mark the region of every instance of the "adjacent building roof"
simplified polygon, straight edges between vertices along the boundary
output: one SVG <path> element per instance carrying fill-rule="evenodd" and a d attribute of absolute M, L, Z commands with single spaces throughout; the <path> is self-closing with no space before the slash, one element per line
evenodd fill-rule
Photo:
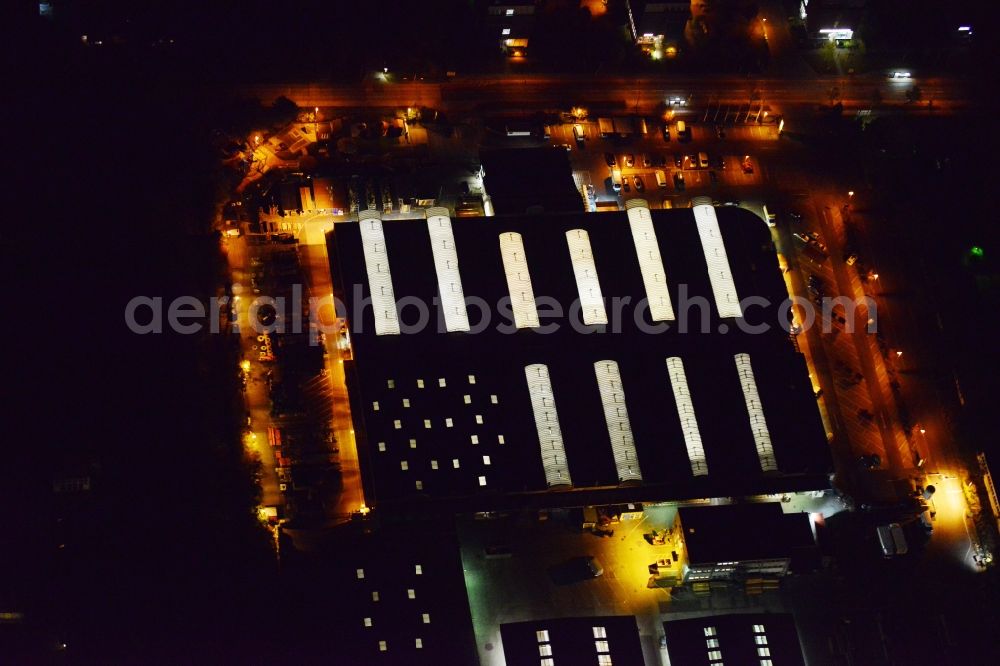
<path fill-rule="evenodd" d="M 484 183 L 497 215 L 514 214 L 523 214 L 530 209 L 542 210 L 547 213 L 560 212 L 583 212 L 583 199 L 574 182 L 566 150 L 560 147 L 547 146 L 536 148 L 495 149 L 480 151 L 485 174 Z"/>
<path fill-rule="evenodd" d="M 550 619 L 507 624 L 502 624 L 500 628 L 505 661 L 508 666 L 645 666 L 637 624 L 634 616 L 599 616 Z"/>
<path fill-rule="evenodd" d="M 716 615 L 663 622 L 669 663 L 687 666 L 805 666 L 794 618 L 790 614 L 778 613 L 739 613 L 741 614 Z"/>
<path fill-rule="evenodd" d="M 333 557 L 344 572 L 338 592 L 342 597 L 339 616 L 328 629 L 342 636 L 345 654 L 338 655 L 344 663 L 372 665 L 457 664 L 475 664 L 475 646 L 460 554 L 454 534 L 429 525 L 397 525 L 372 534 L 338 540 L 340 551 Z"/>
<path fill-rule="evenodd" d="M 728 561 L 744 561 L 791 558 L 805 548 L 815 548 L 808 513 L 784 513 L 779 502 L 708 506 L 687 506 L 678 508 L 678 517 L 682 527 L 688 559 L 692 565 Z"/>
<path fill-rule="evenodd" d="M 511 493 L 530 493 L 540 502 L 574 502 L 578 499 L 543 499 L 535 492 L 642 484 L 586 503 L 739 495 L 826 487 L 830 457 L 804 360 L 779 324 L 786 292 L 767 227 L 758 217 L 740 208 L 712 209 L 714 245 L 706 245 L 691 209 L 652 211 L 634 206 L 627 212 L 450 219 L 450 238 L 432 239 L 426 220 L 382 221 L 380 236 L 358 224 L 339 224 L 328 238 L 335 288 L 347 307 L 355 362 L 347 364 L 353 410 L 369 490 L 379 502 L 461 498 L 464 507 L 499 508 Z M 732 306 L 709 271 L 724 255 L 732 291 L 759 299 L 738 319 L 719 309 Z M 462 286 L 470 330 L 449 326 L 439 290 Z M 598 284 L 608 325 L 585 325 L 585 309 Z M 673 319 L 654 318 L 646 305 L 652 281 L 655 314 L 669 300 Z M 449 244 L 448 257 L 435 256 L 435 242 Z M 444 277 L 436 270 L 442 259 L 455 270 Z M 744 324 L 763 324 L 770 329 L 752 333 Z M 399 334 L 390 326 L 395 301 Z M 566 241 L 586 237 L 589 248 Z M 646 269 L 639 257 L 657 256 Z M 444 298 L 445 308 L 457 307 L 454 299 Z M 642 244 L 635 237 L 638 212 Z"/>

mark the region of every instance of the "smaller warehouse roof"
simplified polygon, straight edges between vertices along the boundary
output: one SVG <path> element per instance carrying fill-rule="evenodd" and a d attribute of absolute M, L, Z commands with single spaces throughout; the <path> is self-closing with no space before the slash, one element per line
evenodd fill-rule
<path fill-rule="evenodd" d="M 693 564 L 713 562 L 775 559 L 791 557 L 804 548 L 811 548 L 815 545 L 807 513 L 784 513 L 779 502 L 710 506 L 680 507 L 678 511 L 689 560 Z"/>
<path fill-rule="evenodd" d="M 582 198 L 572 178 L 572 170 L 564 148 L 547 146 L 538 148 L 524 148 L 485 150 L 480 152 L 485 176 L 485 187 L 492 200 L 493 206 L 497 214 L 524 214 L 529 208 L 537 206 L 546 212 L 583 212 Z"/>
<path fill-rule="evenodd" d="M 707 666 L 720 664 L 746 666 L 805 666 L 794 619 L 790 614 L 778 613 L 741 613 L 725 615 L 715 615 L 664 622 L 663 626 L 670 663 L 688 666 Z"/>
<path fill-rule="evenodd" d="M 635 616 L 598 616 L 535 620 L 501 625 L 501 634 L 505 659 L 508 666 L 537 665 L 587 665 L 612 664 L 616 666 L 645 666 Z"/>

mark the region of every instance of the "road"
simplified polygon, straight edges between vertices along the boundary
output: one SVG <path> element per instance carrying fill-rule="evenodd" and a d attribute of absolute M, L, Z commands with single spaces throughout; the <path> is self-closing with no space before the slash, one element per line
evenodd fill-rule
<path fill-rule="evenodd" d="M 754 90 L 777 113 L 788 115 L 814 110 L 818 105 L 830 103 L 831 89 L 837 89 L 846 112 L 870 108 L 876 89 L 883 99 L 879 107 L 882 112 L 921 109 L 927 113 L 926 101 L 933 100 L 933 113 L 946 113 L 965 108 L 969 97 L 966 82 L 942 77 L 916 78 L 905 83 L 890 81 L 882 74 L 796 78 L 720 76 L 649 77 L 548 75 L 506 75 L 460 76 L 445 82 L 396 82 L 390 74 L 386 80 L 374 78 L 356 85 L 291 84 L 258 84 L 237 88 L 239 93 L 269 102 L 280 96 L 288 97 L 301 107 L 391 109 L 413 106 L 426 106 L 459 113 L 493 109 L 508 112 L 554 108 L 567 109 L 574 105 L 627 109 L 650 114 L 668 97 L 689 98 L 688 109 L 699 109 L 711 102 L 746 103 Z M 924 103 L 907 105 L 906 91 L 914 85 L 920 86 Z"/>

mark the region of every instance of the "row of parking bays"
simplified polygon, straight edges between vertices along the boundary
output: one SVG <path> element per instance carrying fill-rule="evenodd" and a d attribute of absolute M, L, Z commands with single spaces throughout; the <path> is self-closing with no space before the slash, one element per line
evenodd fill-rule
<path fill-rule="evenodd" d="M 702 152 L 686 154 L 673 153 L 671 157 L 673 167 L 680 169 L 716 169 L 725 170 L 732 160 L 738 161 L 741 170 L 748 175 L 754 173 L 753 160 L 749 155 L 745 155 L 740 159 L 733 157 L 728 163 L 723 155 Z M 631 168 L 636 168 L 636 159 L 634 153 L 622 153 L 620 157 L 610 152 L 605 152 L 605 161 L 608 167 L 613 169 L 618 167 Z M 662 168 L 668 166 L 668 158 L 662 153 L 641 153 L 639 164 L 645 168 Z"/>

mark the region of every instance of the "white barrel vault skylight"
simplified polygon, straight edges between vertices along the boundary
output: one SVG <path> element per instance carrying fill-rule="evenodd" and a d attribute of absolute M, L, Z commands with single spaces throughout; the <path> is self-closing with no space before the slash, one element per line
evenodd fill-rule
<path fill-rule="evenodd" d="M 620 482 L 631 481 L 641 481 L 642 477 L 636 453 L 633 435 L 626 406 L 625 397 L 618 364 L 611 359 L 595 362 L 594 367 L 602 402 L 618 476 Z"/>
<path fill-rule="evenodd" d="M 525 367 L 525 373 L 538 436 L 543 467 L 547 486 L 572 484 L 564 448 L 563 441 L 547 366 L 543 364 L 533 364 Z"/>
<path fill-rule="evenodd" d="M 752 368 L 749 354 L 741 353 L 734 356 L 746 403 L 747 410 L 758 456 L 760 465 L 762 471 L 777 471 L 777 465 L 770 437 L 758 392 Z"/>
<path fill-rule="evenodd" d="M 700 238 L 709 273 L 710 281 L 719 314 L 723 318 L 743 316 L 721 232 L 719 227 L 715 209 L 711 204 L 697 203 L 693 209 Z"/>
<path fill-rule="evenodd" d="M 631 199 L 626 204 L 626 210 L 645 288 L 651 317 L 653 321 L 669 321 L 675 319 L 667 284 L 666 275 L 647 203 L 641 199 Z"/>
<path fill-rule="evenodd" d="M 371 294 L 376 335 L 400 334 L 400 329 L 394 294 L 384 233 L 381 220 L 377 211 L 366 211 L 359 212 L 359 223 L 367 272 Z"/>
<path fill-rule="evenodd" d="M 709 474 L 704 449 L 693 406 L 682 359 L 678 357 L 667 357 L 666 363 L 674 396 L 693 476 L 700 476 Z"/>
<path fill-rule="evenodd" d="M 540 326 L 522 238 L 520 234 L 513 232 L 507 232 L 499 235 L 500 247 L 516 328 L 532 328 Z"/>
<path fill-rule="evenodd" d="M 566 232 L 566 237 L 581 305 L 581 313 L 584 324 L 588 325 L 607 324 L 608 322 L 602 293 L 594 260 L 588 232 L 582 229 L 574 229 Z"/>
<path fill-rule="evenodd" d="M 470 328 L 459 268 L 456 245 L 448 210 L 443 207 L 433 207 L 426 210 L 428 228 L 446 328 L 449 332 L 468 331 Z"/>

